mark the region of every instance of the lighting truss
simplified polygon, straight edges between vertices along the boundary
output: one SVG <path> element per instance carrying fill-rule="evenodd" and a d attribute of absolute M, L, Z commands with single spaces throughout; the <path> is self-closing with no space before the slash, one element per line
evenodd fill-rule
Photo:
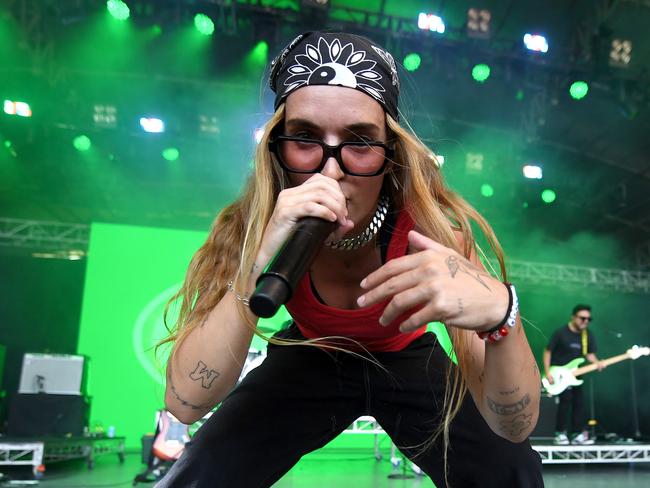
<path fill-rule="evenodd" d="M 632 55 L 632 42 L 629 40 L 618 39 L 616 38 L 612 40 L 609 56 L 609 62 L 610 66 L 627 68 L 631 61 Z"/>
<path fill-rule="evenodd" d="M 491 13 L 488 9 L 469 8 L 467 12 L 467 36 L 473 38 L 488 39 L 491 34 Z"/>

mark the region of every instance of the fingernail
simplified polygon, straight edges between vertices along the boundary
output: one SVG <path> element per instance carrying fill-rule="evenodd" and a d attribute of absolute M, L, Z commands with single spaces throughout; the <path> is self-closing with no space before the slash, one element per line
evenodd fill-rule
<path fill-rule="evenodd" d="M 365 299 L 366 301 L 364 294 L 357 299 L 357 302 L 360 307 L 361 305 L 362 307 L 365 302 Z"/>
<path fill-rule="evenodd" d="M 384 326 L 386 325 L 385 321 L 384 316 L 381 316 L 379 319 L 379 321 L 380 325 Z"/>
<path fill-rule="evenodd" d="M 360 284 L 361 288 L 365 288 L 367 284 L 367 279 L 364 278 L 361 282 Z"/>

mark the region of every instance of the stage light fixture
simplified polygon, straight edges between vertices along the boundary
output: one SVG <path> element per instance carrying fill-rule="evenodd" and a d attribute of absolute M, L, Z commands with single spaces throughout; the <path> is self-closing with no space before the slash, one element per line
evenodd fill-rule
<path fill-rule="evenodd" d="M 429 14 L 421 12 L 418 17 L 418 27 L 423 30 L 427 30 L 438 33 L 443 34 L 445 31 L 445 25 L 443 19 L 437 15 Z"/>
<path fill-rule="evenodd" d="M 483 184 L 482 184 L 480 188 L 480 192 L 483 197 L 489 198 L 493 196 L 494 194 L 494 189 L 491 184 L 485 183 Z"/>
<path fill-rule="evenodd" d="M 174 147 L 167 147 L 169 148 L 165 148 L 162 152 L 162 157 L 166 160 L 171 162 L 175 161 L 179 159 L 180 153 L 178 149 Z"/>
<path fill-rule="evenodd" d="M 142 117 L 139 121 L 141 126 L 145 132 L 154 133 L 161 133 L 165 131 L 165 126 L 164 122 L 160 119 L 151 117 Z"/>
<path fill-rule="evenodd" d="M 631 61 L 632 53 L 632 41 L 616 38 L 612 40 L 609 56 L 609 62 L 610 66 L 627 68 Z"/>
<path fill-rule="evenodd" d="M 542 179 L 543 175 L 543 172 L 541 167 L 537 165 L 524 165 L 523 168 L 523 174 L 525 178 L 532 179 Z"/>
<path fill-rule="evenodd" d="M 109 128 L 115 128 L 117 124 L 117 110 L 115 106 L 109 105 L 105 105 L 97 104 L 93 106 L 93 120 L 96 127 Z"/>
<path fill-rule="evenodd" d="M 4 100 L 4 112 L 9 115 L 14 115 L 24 117 L 32 117 L 32 111 L 29 104 L 20 101 Z"/>
<path fill-rule="evenodd" d="M 421 58 L 419 54 L 415 53 L 409 53 L 404 57 L 403 64 L 404 67 L 407 71 L 412 72 L 416 71 L 420 67 L 421 63 Z"/>
<path fill-rule="evenodd" d="M 549 47 L 546 39 L 543 35 L 526 33 L 524 36 L 524 43 L 527 49 L 532 51 L 546 53 Z"/>
<path fill-rule="evenodd" d="M 553 190 L 549 189 L 544 189 L 541 194 L 541 198 L 544 203 L 549 204 L 553 203 L 556 199 L 556 194 Z"/>
<path fill-rule="evenodd" d="M 199 114 L 199 131 L 203 133 L 214 134 L 219 134 L 220 132 L 219 119 L 215 116 L 211 115 Z"/>
<path fill-rule="evenodd" d="M 482 83 L 486 81 L 489 77 L 491 72 L 490 68 L 487 64 L 481 63 L 474 66 L 472 70 L 472 76 L 475 81 Z"/>
<path fill-rule="evenodd" d="M 588 84 L 583 81 L 574 81 L 570 86 L 569 90 L 570 96 L 574 99 L 579 100 L 583 98 L 587 95 L 589 88 Z"/>
<path fill-rule="evenodd" d="M 475 38 L 486 39 L 490 37 L 491 29 L 491 13 L 488 9 L 469 8 L 467 12 L 467 23 L 466 25 L 468 37 Z"/>
<path fill-rule="evenodd" d="M 123 21 L 128 19 L 130 16 L 130 10 L 128 6 L 124 1 L 120 0 L 107 0 L 106 5 L 107 9 L 110 15 L 117 20 Z"/>
<path fill-rule="evenodd" d="M 215 29 L 214 24 L 211 18 L 207 15 L 202 13 L 197 13 L 194 18 L 194 25 L 198 32 L 203 35 L 208 36 L 212 35 Z"/>
<path fill-rule="evenodd" d="M 73 146 L 77 151 L 81 152 L 85 152 L 90 149 L 92 145 L 91 141 L 89 137 L 85 135 L 77 135 L 73 140 Z"/>

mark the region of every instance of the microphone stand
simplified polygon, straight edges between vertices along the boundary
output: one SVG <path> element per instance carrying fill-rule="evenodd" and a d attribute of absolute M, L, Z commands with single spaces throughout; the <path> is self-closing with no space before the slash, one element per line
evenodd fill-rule
<path fill-rule="evenodd" d="M 630 373 L 631 391 L 632 404 L 634 427 L 635 429 L 634 436 L 636 440 L 640 440 L 641 436 L 639 420 L 638 403 L 636 383 L 635 372 L 635 368 L 634 361 L 630 361 L 629 368 Z"/>

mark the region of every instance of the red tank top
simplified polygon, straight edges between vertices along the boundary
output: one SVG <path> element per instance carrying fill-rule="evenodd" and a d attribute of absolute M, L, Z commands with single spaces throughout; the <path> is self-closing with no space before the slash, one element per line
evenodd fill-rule
<path fill-rule="evenodd" d="M 410 333 L 400 333 L 399 326 L 412 312 L 405 313 L 386 326 L 379 325 L 379 319 L 389 300 L 364 308 L 351 310 L 340 309 L 323 304 L 313 294 L 309 273 L 306 273 L 286 307 L 303 335 L 309 339 L 331 336 L 341 336 L 350 338 L 362 344 L 369 350 L 375 352 L 401 350 L 427 330 L 425 325 Z M 407 211 L 400 211 L 388 247 L 386 257 L 387 261 L 406 254 L 408 243 L 408 232 L 414 228 L 414 223 Z M 354 350 L 353 344 L 336 340 L 336 344 Z"/>

